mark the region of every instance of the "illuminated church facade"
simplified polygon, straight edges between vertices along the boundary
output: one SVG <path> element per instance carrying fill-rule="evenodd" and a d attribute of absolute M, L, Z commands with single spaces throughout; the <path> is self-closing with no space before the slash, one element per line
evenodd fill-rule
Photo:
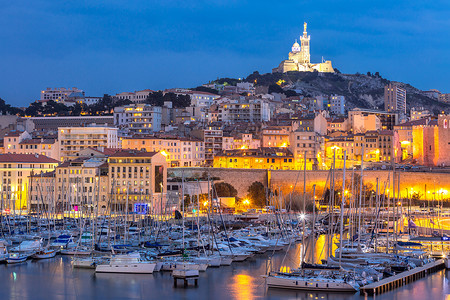
<path fill-rule="evenodd" d="M 284 73 L 290 71 L 294 71 L 311 72 L 315 71 L 322 72 L 334 72 L 331 61 L 324 61 L 321 63 L 310 63 L 310 37 L 307 33 L 307 23 L 304 23 L 304 27 L 303 36 L 300 36 L 300 45 L 297 41 L 292 45 L 292 50 L 289 54 L 289 59 L 282 61 L 278 67 L 272 70 L 273 73 Z"/>

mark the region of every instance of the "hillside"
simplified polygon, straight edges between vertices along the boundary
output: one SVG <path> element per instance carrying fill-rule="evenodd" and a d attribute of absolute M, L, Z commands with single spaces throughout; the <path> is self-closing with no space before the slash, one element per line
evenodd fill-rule
<path fill-rule="evenodd" d="M 333 94 L 344 95 L 347 101 L 347 106 L 350 110 L 355 107 L 384 109 L 384 86 L 390 82 L 390 81 L 378 75 L 373 75 L 330 73 L 306 72 L 273 73 L 261 74 L 255 72 L 247 77 L 244 81 L 255 82 L 257 86 L 270 86 L 278 83 L 285 90 L 294 90 L 305 96 L 316 96 L 321 94 L 325 94 L 329 95 Z M 420 90 L 408 84 L 400 83 L 407 91 L 407 111 L 412 107 L 423 107 L 432 111 L 436 114 L 442 111 L 448 112 L 450 108 L 449 104 L 442 103 L 422 94 Z"/>

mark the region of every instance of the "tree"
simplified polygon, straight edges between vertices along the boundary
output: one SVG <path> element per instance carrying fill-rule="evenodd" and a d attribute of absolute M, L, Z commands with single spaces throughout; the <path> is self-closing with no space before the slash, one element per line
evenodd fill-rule
<path fill-rule="evenodd" d="M 156 106 L 163 106 L 165 101 L 169 102 L 172 102 L 173 107 L 176 108 L 184 108 L 190 106 L 191 101 L 190 100 L 190 96 L 186 95 L 181 95 L 173 93 L 165 93 L 164 95 L 162 91 L 158 91 L 150 94 L 148 96 L 146 100 L 146 103 Z"/>
<path fill-rule="evenodd" d="M 202 86 L 199 86 L 191 90 L 196 91 L 206 92 L 218 95 L 220 93 L 215 89 L 211 88 Z"/>
<path fill-rule="evenodd" d="M 42 103 L 38 102 L 32 102 L 25 110 L 25 115 L 28 116 L 38 116 L 42 109 Z"/>
<path fill-rule="evenodd" d="M 217 193 L 217 197 L 236 197 L 237 195 L 237 191 L 231 184 L 223 182 L 218 182 L 220 183 L 215 183 L 214 186 L 215 194 L 214 191 L 212 192 L 213 198 Z"/>
<path fill-rule="evenodd" d="M 1 97 L 0 99 L 0 114 L 4 114 L 3 115 L 7 114 L 14 115 L 23 112 L 22 110 L 15 107 L 13 107 L 5 102 Z"/>
<path fill-rule="evenodd" d="M 70 115 L 71 114 L 73 116 L 79 116 L 81 113 L 86 111 L 88 105 L 80 103 L 76 103 L 71 109 Z"/>
<path fill-rule="evenodd" d="M 282 93 L 284 92 L 282 88 L 279 85 L 275 84 L 271 84 L 270 86 L 269 84 L 268 92 L 269 94 L 274 93 Z"/>
<path fill-rule="evenodd" d="M 286 90 L 288 91 L 284 91 L 284 93 L 286 96 L 287 97 L 293 97 L 298 95 L 297 92 L 296 92 L 293 90 Z"/>
<path fill-rule="evenodd" d="M 266 197 L 264 185 L 260 182 L 256 181 L 249 186 L 248 191 L 248 197 L 251 201 L 251 203 L 255 206 L 261 207 L 265 206 L 266 202 Z"/>

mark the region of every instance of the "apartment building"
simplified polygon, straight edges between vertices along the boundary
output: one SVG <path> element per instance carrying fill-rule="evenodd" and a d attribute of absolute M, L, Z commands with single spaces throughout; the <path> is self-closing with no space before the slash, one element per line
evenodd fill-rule
<path fill-rule="evenodd" d="M 182 138 L 168 137 L 144 136 L 135 136 L 131 137 L 126 137 L 122 138 L 122 149 L 130 149 L 151 152 L 159 152 L 165 156 L 170 167 L 198 167 L 204 165 L 205 155 L 205 151 L 204 142 L 201 140 Z"/>
<path fill-rule="evenodd" d="M 48 172 L 54 170 L 58 164 L 57 160 L 42 155 L 22 154 L 0 154 L 0 174 L 2 183 L 0 192 L 1 196 L 1 205 L 4 209 L 13 210 L 25 210 L 29 209 L 28 202 L 28 177 L 32 174 L 39 174 Z"/>
<path fill-rule="evenodd" d="M 75 215 L 80 214 L 95 213 L 104 214 L 109 206 L 109 189 L 108 166 L 106 162 L 106 158 L 86 158 L 80 157 L 73 160 L 66 161 L 56 168 L 55 173 L 55 184 L 54 207 L 57 212 L 64 212 Z"/>
<path fill-rule="evenodd" d="M 145 103 L 146 100 L 150 94 L 154 92 L 154 91 L 149 89 L 145 89 L 145 90 L 130 92 L 124 92 L 114 95 L 113 98 L 120 100 L 128 100 L 133 102 L 134 103 Z"/>
<path fill-rule="evenodd" d="M 259 139 L 255 139 L 251 133 L 241 133 L 235 136 L 223 136 L 222 145 L 222 150 L 244 149 L 256 149 L 260 147 L 261 147 L 261 140 Z"/>
<path fill-rule="evenodd" d="M 110 196 L 111 202 L 115 203 L 113 210 L 119 210 L 124 211 L 126 210 L 140 212 L 155 212 L 160 213 L 165 212 L 166 197 L 167 191 L 167 162 L 165 156 L 157 152 L 144 152 L 133 150 L 124 150 L 111 155 L 108 159 L 109 189 L 111 192 Z"/>
<path fill-rule="evenodd" d="M 268 148 L 262 147 L 258 149 L 228 150 L 217 153 L 214 158 L 214 168 L 237 168 L 260 169 L 285 170 L 294 170 L 295 168 L 294 155 L 286 148 Z"/>
<path fill-rule="evenodd" d="M 391 83 L 385 86 L 384 91 L 384 103 L 385 111 L 390 112 L 397 112 L 403 116 L 406 116 L 406 90 L 400 86 L 396 83 Z"/>
<path fill-rule="evenodd" d="M 290 130 L 291 126 L 268 126 L 270 127 L 263 128 L 262 131 L 262 147 L 288 147 L 290 144 Z"/>
<path fill-rule="evenodd" d="M 148 104 L 133 104 L 131 105 L 123 106 L 114 108 L 114 122 L 115 126 L 119 128 L 123 132 L 127 134 L 147 134 L 160 131 L 161 130 L 162 114 L 162 107 L 153 106 Z"/>
<path fill-rule="evenodd" d="M 372 130 L 392 130 L 399 121 L 398 113 L 367 109 L 355 108 L 348 112 L 349 125 L 351 130 L 355 133 L 359 133 Z"/>
<path fill-rule="evenodd" d="M 46 211 L 49 215 L 54 216 L 60 212 L 56 209 L 57 203 L 55 200 L 55 171 L 48 172 L 37 174 L 33 174 L 33 173 L 28 176 L 28 192 L 27 201 L 29 208 L 30 212 L 38 213 Z"/>
<path fill-rule="evenodd" d="M 333 95 L 329 97 L 329 109 L 332 114 L 337 115 L 344 115 L 345 113 L 345 97 L 340 95 Z"/>
<path fill-rule="evenodd" d="M 41 91 L 40 96 L 40 102 L 46 102 L 52 100 L 56 102 L 64 102 L 68 99 L 71 94 L 76 93 L 80 94 L 84 96 L 84 91 L 75 87 L 74 87 L 70 89 L 64 88 L 45 88 L 47 89 Z"/>
<path fill-rule="evenodd" d="M 192 130 L 190 134 L 191 136 L 204 141 L 205 161 L 205 166 L 213 166 L 214 160 L 214 155 L 218 153 L 222 150 L 223 142 L 223 129 L 219 126 L 210 126 L 203 129 Z"/>
<path fill-rule="evenodd" d="M 315 132 L 311 131 L 306 131 L 298 130 L 290 133 L 290 139 L 289 148 L 293 155 L 295 159 L 295 169 L 304 169 L 305 165 L 305 158 L 306 160 L 306 166 L 307 170 L 315 170 L 323 168 L 324 157 L 325 151 L 324 137 Z"/>
<path fill-rule="evenodd" d="M 77 153 L 82 150 L 88 148 L 119 148 L 118 132 L 118 128 L 95 126 L 90 126 L 86 127 L 60 127 L 58 130 L 58 139 L 60 146 L 60 151 L 61 161 L 71 160 L 77 158 Z"/>
<path fill-rule="evenodd" d="M 270 121 L 271 116 L 271 112 L 269 102 L 265 100 L 261 99 L 252 99 L 248 100 L 229 100 L 219 103 L 218 104 L 218 121 L 230 123 L 243 122 L 257 122 Z"/>
<path fill-rule="evenodd" d="M 413 121 L 425 118 L 432 117 L 433 115 L 429 110 L 425 109 L 422 107 L 418 108 L 412 107 L 410 111 L 410 120 Z"/>
<path fill-rule="evenodd" d="M 29 139 L 22 140 L 19 144 L 19 149 L 17 153 L 26 154 L 37 154 L 46 156 L 52 158 L 56 160 L 60 160 L 59 149 L 59 144 L 57 140 L 52 138 L 33 138 Z"/>
<path fill-rule="evenodd" d="M 6 133 L 3 139 L 4 149 L 4 153 L 7 153 L 16 154 L 20 153 L 20 144 L 23 140 L 30 139 L 31 139 L 31 135 L 26 131 L 21 131 L 13 130 L 7 133 Z"/>

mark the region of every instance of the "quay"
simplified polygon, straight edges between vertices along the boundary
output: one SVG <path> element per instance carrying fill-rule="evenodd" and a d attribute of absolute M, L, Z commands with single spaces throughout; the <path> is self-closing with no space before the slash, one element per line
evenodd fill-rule
<path fill-rule="evenodd" d="M 367 285 L 359 289 L 361 294 L 366 294 L 373 295 L 380 294 L 385 292 L 410 283 L 416 280 L 424 277 L 428 274 L 435 272 L 444 268 L 444 259 L 440 259 L 425 265 L 421 267 L 417 267 L 411 270 L 403 272 L 398 274 Z"/>
<path fill-rule="evenodd" d="M 197 286 L 198 286 L 199 273 L 198 270 L 174 270 L 172 273 L 172 275 L 174 279 L 174 287 L 177 287 L 177 283 L 178 279 L 180 279 L 184 281 L 184 287 L 187 287 L 188 285 L 188 281 L 190 280 L 194 280 L 194 285 Z"/>

